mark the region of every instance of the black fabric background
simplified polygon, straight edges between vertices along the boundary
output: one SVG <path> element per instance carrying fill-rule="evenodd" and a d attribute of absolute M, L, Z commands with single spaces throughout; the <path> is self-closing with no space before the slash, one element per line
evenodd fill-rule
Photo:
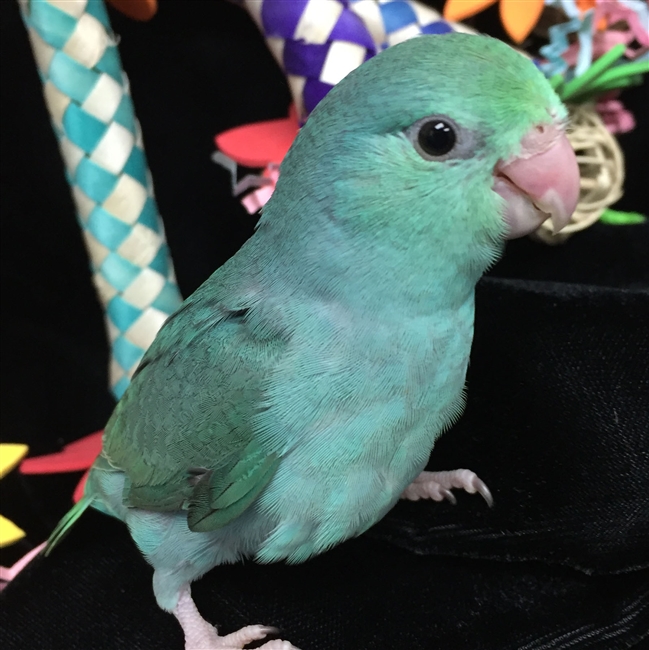
<path fill-rule="evenodd" d="M 301 566 L 244 564 L 214 569 L 193 587 L 200 612 L 226 632 L 256 621 L 274 625 L 303 650 L 396 649 L 540 650 L 547 648 L 641 648 L 649 633 L 649 226 L 595 226 L 557 248 L 525 240 L 510 243 L 504 258 L 478 286 L 475 340 L 468 380 L 469 400 L 465 416 L 435 447 L 430 466 L 439 469 L 467 466 L 479 473 L 494 491 L 495 507 L 490 511 L 479 497 L 459 494 L 457 504 L 403 503 L 365 535 Z M 27 442 L 33 455 L 52 452 L 103 426 L 114 404 L 107 387 L 107 351 L 101 311 L 91 283 L 85 251 L 42 98 L 40 84 L 15 2 L 0 2 L 2 295 L 1 437 L 4 442 Z M 140 25 L 110 11 L 132 89 L 181 290 L 187 296 L 250 236 L 255 223 L 231 195 L 228 175 L 210 161 L 213 135 L 235 125 L 284 116 L 290 98 L 284 79 L 247 14 L 226 2 L 163 2 L 155 21 Z M 151 573 L 121 523 L 90 511 L 52 556 L 35 560 L 2 594 L 0 638 L 3 648 L 151 650 L 182 648 L 182 633 L 173 618 L 157 609 L 150 585 Z M 44 539 L 67 508 L 79 474 L 37 477 L 12 473 L 2 480 L 0 511 L 28 531 L 27 539 L 0 552 L 0 561 L 7 566 Z M 620 138 L 628 166 L 626 193 L 616 208 L 648 212 L 647 172 L 648 128 L 645 88 L 625 92 L 625 103 L 636 112 L 638 129 Z M 478 27 L 495 29 L 496 7 L 482 17 Z"/>

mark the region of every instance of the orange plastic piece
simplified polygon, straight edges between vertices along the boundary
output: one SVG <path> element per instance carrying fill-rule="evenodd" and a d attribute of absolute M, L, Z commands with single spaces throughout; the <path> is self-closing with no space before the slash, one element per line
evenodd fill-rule
<path fill-rule="evenodd" d="M 157 13 L 157 0 L 108 0 L 109 3 L 116 9 L 133 19 L 141 21 L 148 21 Z"/>
<path fill-rule="evenodd" d="M 499 10 L 502 24 L 509 36 L 517 43 L 521 43 L 530 33 L 538 21 L 544 7 L 544 0 L 500 0 Z M 461 21 L 478 13 L 492 5 L 498 0 L 447 0 L 444 9 L 444 18 L 450 21 Z M 586 3 L 590 0 L 582 0 Z"/>
<path fill-rule="evenodd" d="M 499 8 L 502 25 L 515 43 L 522 43 L 532 30 L 537 23 L 540 17 L 544 7 L 544 0 L 501 0 Z"/>
<path fill-rule="evenodd" d="M 451 21 L 461 21 L 482 11 L 489 6 L 495 3 L 498 0 L 447 0 L 443 13 L 445 19 Z"/>

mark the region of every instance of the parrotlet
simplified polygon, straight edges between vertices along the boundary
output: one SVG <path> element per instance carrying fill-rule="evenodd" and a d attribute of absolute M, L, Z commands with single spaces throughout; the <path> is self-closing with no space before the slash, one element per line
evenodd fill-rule
<path fill-rule="evenodd" d="M 84 496 L 50 537 L 49 551 L 89 505 L 122 520 L 153 571 L 153 591 L 160 607 L 174 615 L 184 629 L 186 650 L 239 648 L 268 634 L 271 628 L 255 624 L 223 637 L 201 617 L 191 598 L 190 584 L 215 566 L 248 557 L 260 562 L 301 562 L 365 531 L 386 514 L 400 498 L 453 499 L 452 488 L 480 493 L 491 503 L 488 487 L 472 471 L 423 472 L 436 439 L 460 416 L 473 331 L 475 285 L 485 270 L 500 257 L 507 239 L 530 233 L 549 217 L 557 230 L 567 224 L 579 197 L 579 169 L 565 132 L 567 111 L 532 61 L 503 43 L 483 36 L 451 34 L 414 38 L 383 51 L 344 78 L 312 112 L 282 164 L 280 179 L 253 235 L 235 256 L 219 269 L 164 323 L 104 430 L 103 449 L 91 471 Z M 260 646 L 266 650 L 292 649 L 290 642 L 275 639 Z"/>

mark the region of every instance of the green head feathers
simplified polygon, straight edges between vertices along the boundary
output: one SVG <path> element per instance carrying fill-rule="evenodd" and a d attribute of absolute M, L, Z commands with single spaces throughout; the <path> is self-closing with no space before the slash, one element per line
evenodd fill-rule
<path fill-rule="evenodd" d="M 417 37 L 390 48 L 352 72 L 334 88 L 312 113 L 284 162 L 276 192 L 266 209 L 264 219 L 301 222 L 314 217 L 314 210 L 326 205 L 326 214 L 348 233 L 372 238 L 374 244 L 420 248 L 428 257 L 439 245 L 465 256 L 469 247 L 481 257 L 494 257 L 504 230 L 499 198 L 492 190 L 495 164 L 518 154 L 523 136 L 535 125 L 564 119 L 565 109 L 545 78 L 530 60 L 503 43 L 492 38 L 461 34 Z M 449 122 L 456 140 L 455 148 L 443 156 L 423 156 L 417 145 L 418 127 L 431 116 Z"/>

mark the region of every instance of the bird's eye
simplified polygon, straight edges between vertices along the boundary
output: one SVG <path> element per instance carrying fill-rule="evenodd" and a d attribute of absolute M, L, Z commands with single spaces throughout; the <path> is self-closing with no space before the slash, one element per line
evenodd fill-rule
<path fill-rule="evenodd" d="M 404 133 L 419 155 L 425 160 L 429 161 L 442 162 L 446 160 L 468 158 L 473 155 L 476 144 L 475 133 L 459 125 L 451 118 L 445 115 L 433 115 L 421 119 L 412 124 Z"/>
<path fill-rule="evenodd" d="M 432 157 L 440 157 L 450 152 L 454 147 L 457 139 L 453 126 L 444 120 L 435 118 L 421 125 L 417 137 L 417 142 L 422 151 Z"/>

